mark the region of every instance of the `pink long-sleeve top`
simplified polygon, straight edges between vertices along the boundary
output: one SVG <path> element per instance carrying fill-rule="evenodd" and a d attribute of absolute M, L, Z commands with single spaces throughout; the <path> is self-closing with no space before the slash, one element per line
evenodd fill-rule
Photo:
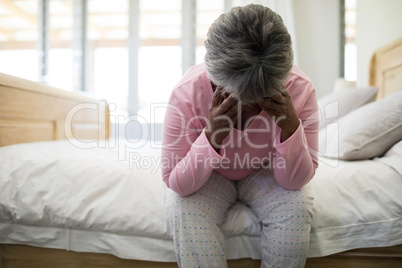
<path fill-rule="evenodd" d="M 290 76 L 285 85 L 300 120 L 299 128 L 284 142 L 280 141 L 281 130 L 267 113 L 263 111 L 252 121 L 245 130 L 232 129 L 218 152 L 210 144 L 205 134 L 205 128 L 207 124 L 210 105 L 212 100 L 213 90 L 204 65 L 200 64 L 190 69 L 176 86 L 171 95 L 165 117 L 163 129 L 162 170 L 163 179 L 167 186 L 182 196 L 190 195 L 202 187 L 214 170 L 230 180 L 240 180 L 251 174 L 257 168 L 270 168 L 274 170 L 274 177 L 282 187 L 292 190 L 299 189 L 310 181 L 313 176 L 318 165 L 317 159 L 318 145 L 318 109 L 315 91 L 309 78 L 297 67 L 293 66 Z"/>

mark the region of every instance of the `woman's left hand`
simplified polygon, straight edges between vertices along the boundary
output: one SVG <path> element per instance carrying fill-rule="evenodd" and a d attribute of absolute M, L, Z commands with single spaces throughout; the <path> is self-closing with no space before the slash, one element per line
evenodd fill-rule
<path fill-rule="evenodd" d="M 282 130 L 281 135 L 281 142 L 286 140 L 295 132 L 298 127 L 300 123 L 299 118 L 294 107 L 290 96 L 286 90 L 282 92 L 268 98 L 265 98 L 257 103 L 275 122 Z"/>

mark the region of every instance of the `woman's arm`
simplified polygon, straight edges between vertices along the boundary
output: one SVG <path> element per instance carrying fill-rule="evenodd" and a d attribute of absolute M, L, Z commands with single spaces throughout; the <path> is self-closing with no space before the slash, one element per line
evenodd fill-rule
<path fill-rule="evenodd" d="M 282 158 L 287 168 L 275 168 L 275 177 L 279 183 L 285 188 L 292 190 L 298 190 L 312 179 L 318 164 L 317 151 L 318 153 L 318 130 L 319 120 L 317 112 L 318 108 L 316 100 L 315 91 L 312 91 L 299 115 L 300 123 L 296 131 L 285 142 L 280 142 L 280 137 L 281 133 L 279 133 L 275 142 L 276 154 L 276 158 Z"/>
<path fill-rule="evenodd" d="M 318 107 L 314 90 L 308 90 L 310 93 L 303 106 L 299 115 L 297 115 L 290 98 L 286 91 L 282 96 L 273 97 L 273 100 L 264 101 L 261 105 L 265 111 L 270 112 L 270 116 L 276 116 L 278 126 L 281 130 L 278 134 L 274 143 L 276 151 L 275 177 L 279 184 L 285 188 L 292 190 L 299 189 L 310 181 L 313 176 L 318 165 L 317 155 L 318 149 Z"/>
<path fill-rule="evenodd" d="M 214 94 L 209 112 L 208 119 L 199 115 L 186 115 L 183 110 L 177 97 L 173 95 L 165 116 L 162 155 L 162 172 L 163 178 L 168 187 L 183 196 L 190 195 L 199 189 L 209 178 L 213 170 L 219 163 L 225 154 L 224 148 L 219 149 L 220 144 L 230 131 L 231 127 L 224 118 L 226 117 L 230 119 L 237 116 L 235 100 L 228 96 L 224 98 L 217 89 Z M 207 127 L 201 131 L 196 128 L 194 124 L 196 120 L 205 120 Z"/>

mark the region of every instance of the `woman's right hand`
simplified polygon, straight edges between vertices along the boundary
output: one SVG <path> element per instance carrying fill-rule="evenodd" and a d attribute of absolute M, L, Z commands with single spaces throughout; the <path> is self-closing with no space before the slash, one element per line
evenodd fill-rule
<path fill-rule="evenodd" d="M 225 93 L 222 94 L 223 88 L 218 86 L 214 92 L 213 97 L 209 111 L 208 122 L 205 132 L 207 138 L 214 149 L 218 152 L 221 145 L 223 141 L 228 135 L 237 121 L 238 117 L 241 113 L 241 105 L 238 104 L 238 100 L 232 96 Z"/>

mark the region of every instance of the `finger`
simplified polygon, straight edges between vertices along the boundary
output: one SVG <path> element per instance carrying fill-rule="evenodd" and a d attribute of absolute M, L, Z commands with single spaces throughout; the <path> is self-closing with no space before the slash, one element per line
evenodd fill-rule
<path fill-rule="evenodd" d="M 228 92 L 227 92 L 223 92 L 222 95 L 225 99 L 231 96 L 230 95 Z"/>
<path fill-rule="evenodd" d="M 234 109 L 232 116 L 231 114 L 231 118 L 232 120 L 234 126 L 235 124 L 238 120 L 241 115 L 241 105 L 237 106 L 236 108 L 232 108 Z"/>
<path fill-rule="evenodd" d="M 271 99 L 277 103 L 282 104 L 286 102 L 286 100 L 285 96 L 282 95 L 282 93 L 277 93 L 279 94 L 276 94 L 270 97 L 270 99 Z"/>
<path fill-rule="evenodd" d="M 277 103 L 273 100 L 265 100 L 258 103 L 261 109 L 262 109 L 268 113 L 274 113 L 276 114 L 281 112 L 282 108 L 282 104 Z"/>
<path fill-rule="evenodd" d="M 226 113 L 227 116 L 231 117 L 235 115 L 240 113 L 241 111 L 241 109 L 242 105 L 237 102 L 232 105 L 232 106 Z"/>
<path fill-rule="evenodd" d="M 282 95 L 285 97 L 290 97 L 290 96 L 287 90 L 285 88 L 282 92 Z"/>
<path fill-rule="evenodd" d="M 283 114 L 277 111 L 272 109 L 267 108 L 263 110 L 268 114 L 268 115 L 272 117 L 273 116 L 282 116 Z"/>
<path fill-rule="evenodd" d="M 278 105 L 281 105 L 277 103 L 272 99 L 265 99 L 257 103 L 259 104 L 262 109 L 264 107 L 268 108 L 272 108 Z"/>
<path fill-rule="evenodd" d="M 222 87 L 218 86 L 217 86 L 215 90 L 213 95 L 212 106 L 218 106 L 220 102 L 221 103 L 223 98 L 222 95 Z"/>
<path fill-rule="evenodd" d="M 227 121 L 231 126 L 234 126 L 238 119 L 241 113 L 241 105 L 234 105 L 223 115 Z"/>
<path fill-rule="evenodd" d="M 230 96 L 225 99 L 224 100 L 221 104 L 219 108 L 219 113 L 222 114 L 226 113 L 228 110 L 238 103 L 237 99 L 232 96 Z"/>

